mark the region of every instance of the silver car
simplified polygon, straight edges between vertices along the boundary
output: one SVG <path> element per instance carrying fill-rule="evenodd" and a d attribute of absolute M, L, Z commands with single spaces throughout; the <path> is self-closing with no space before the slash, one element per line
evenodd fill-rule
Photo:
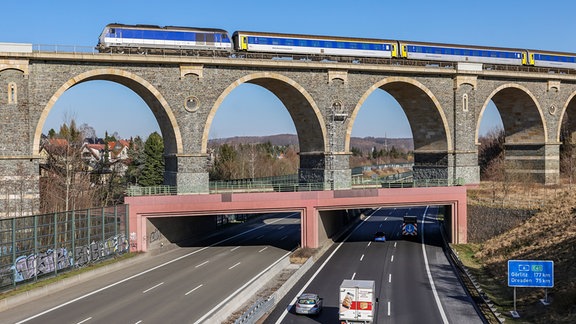
<path fill-rule="evenodd" d="M 298 297 L 295 306 L 295 312 L 298 314 L 303 314 L 314 315 L 319 313 L 322 309 L 322 299 L 317 294 L 311 293 L 305 293 Z"/>

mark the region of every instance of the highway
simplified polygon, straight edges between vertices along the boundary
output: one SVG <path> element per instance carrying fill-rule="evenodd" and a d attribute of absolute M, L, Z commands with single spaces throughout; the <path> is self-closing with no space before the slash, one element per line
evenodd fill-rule
<path fill-rule="evenodd" d="M 275 263 L 297 246 L 300 241 L 300 223 L 299 214 L 271 215 L 264 219 L 242 226 L 242 232 L 226 232 L 211 238 L 209 242 L 199 242 L 189 247 L 179 248 L 151 257 L 143 257 L 143 260 L 118 271 L 94 278 L 46 296 L 3 311 L 1 315 L 1 323 L 198 323 L 203 322 L 230 299 L 233 294 L 241 292 L 243 287 L 254 280 L 255 276 Z"/>
<path fill-rule="evenodd" d="M 419 207 L 398 209 L 379 209 L 357 227 L 341 242 L 337 242 L 293 288 L 279 303 L 277 308 L 266 318 L 265 323 L 338 323 L 339 287 L 343 279 L 376 280 L 377 305 L 375 323 L 483 323 L 474 308 L 472 301 L 461 286 L 443 252 L 440 228 L 436 220 L 437 207 Z M 323 310 L 318 316 L 310 316 L 298 315 L 294 313 L 293 306 L 297 296 L 304 292 L 318 293 L 323 299 Z M 415 239 L 403 239 L 400 233 L 402 218 L 406 214 L 419 216 L 419 236 Z M 372 242 L 373 234 L 378 231 L 384 231 L 387 235 L 387 242 Z"/>

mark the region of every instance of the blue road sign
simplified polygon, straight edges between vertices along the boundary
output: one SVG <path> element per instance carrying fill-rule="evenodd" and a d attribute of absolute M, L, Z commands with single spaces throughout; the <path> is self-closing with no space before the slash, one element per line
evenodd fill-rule
<path fill-rule="evenodd" d="M 554 266 L 553 261 L 525 260 L 508 260 L 508 287 L 531 287 L 552 288 L 554 285 L 554 272 L 553 270 Z"/>
<path fill-rule="evenodd" d="M 414 225 L 412 224 L 406 224 L 405 228 L 404 228 L 406 233 L 411 234 L 415 232 L 415 230 L 416 230 Z"/>

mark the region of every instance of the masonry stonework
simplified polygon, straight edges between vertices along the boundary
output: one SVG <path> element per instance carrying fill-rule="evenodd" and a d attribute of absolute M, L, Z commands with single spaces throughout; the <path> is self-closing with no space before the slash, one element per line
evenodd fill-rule
<path fill-rule="evenodd" d="M 269 90 L 281 100 L 293 120 L 299 140 L 300 156 L 299 178 L 301 183 L 318 184 L 325 189 L 351 189 L 350 152 L 350 139 L 355 119 L 365 100 L 375 91 L 384 90 L 396 99 L 406 114 L 413 133 L 416 179 L 439 179 L 466 184 L 477 184 L 480 180 L 478 161 L 478 136 L 480 121 L 489 102 L 493 101 L 502 116 L 506 140 L 506 159 L 514 173 L 531 176 L 536 181 L 551 185 L 559 181 L 560 128 L 563 123 L 574 129 L 568 117 L 575 110 L 576 76 L 555 74 L 536 71 L 469 71 L 443 67 L 258 60 L 227 58 L 129 56 L 105 54 L 41 53 L 17 54 L 0 53 L 0 176 L 3 185 L 0 189 L 0 213 L 7 216 L 12 213 L 33 214 L 38 210 L 39 193 L 38 176 L 38 152 L 42 127 L 54 104 L 65 91 L 79 83 L 95 80 L 105 80 L 122 84 L 135 92 L 145 101 L 157 120 L 164 138 L 166 163 L 165 184 L 176 186 L 179 193 L 208 193 L 208 136 L 215 114 L 227 95 L 243 83 L 255 84 Z M 9 97 L 11 87 L 17 89 L 17 96 Z"/>

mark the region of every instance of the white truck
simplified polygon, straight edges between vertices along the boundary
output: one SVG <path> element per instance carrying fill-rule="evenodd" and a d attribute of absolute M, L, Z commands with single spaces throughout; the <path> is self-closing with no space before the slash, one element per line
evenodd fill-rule
<path fill-rule="evenodd" d="M 376 304 L 377 300 L 375 296 L 375 281 L 371 280 L 343 280 L 340 286 L 339 311 L 339 321 L 341 324 L 348 323 L 372 323 L 374 319 Z"/>

